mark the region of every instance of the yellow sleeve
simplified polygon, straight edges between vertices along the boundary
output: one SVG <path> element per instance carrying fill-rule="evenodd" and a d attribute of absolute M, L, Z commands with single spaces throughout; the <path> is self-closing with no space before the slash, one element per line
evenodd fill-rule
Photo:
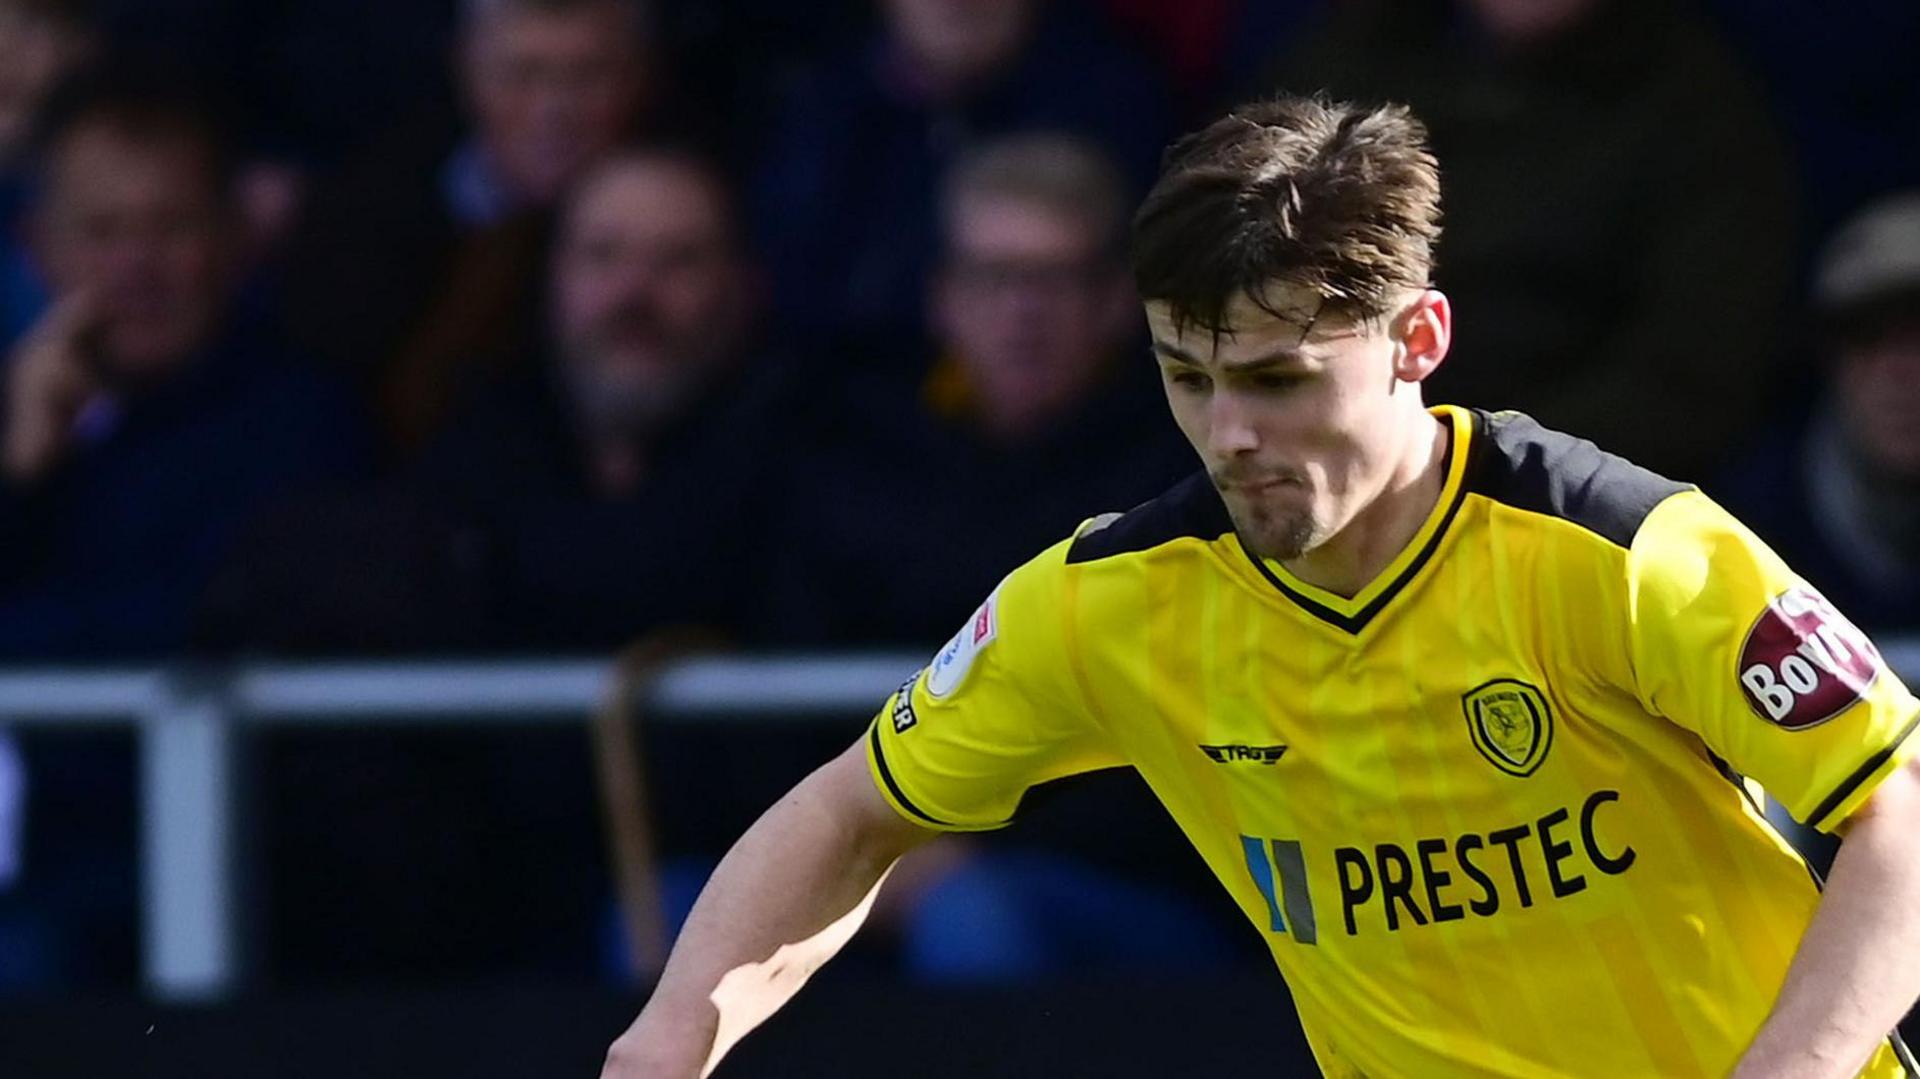
<path fill-rule="evenodd" d="M 878 714 L 868 734 L 868 764 L 886 801 L 909 820 L 939 830 L 987 830 L 1009 824 L 1026 790 L 1047 781 L 1120 763 L 1087 711 L 1072 681 L 1068 659 L 1068 613 L 1062 600 L 1067 542 L 1062 542 L 1009 575 L 925 668 L 899 689 Z"/>
<path fill-rule="evenodd" d="M 1800 821 L 1832 832 L 1863 804 L 1879 782 L 1920 745 L 1913 735 L 1920 704 L 1887 666 L 1870 640 L 1740 523 L 1697 491 L 1669 497 L 1649 515 L 1633 541 L 1627 564 L 1629 644 L 1637 691 L 1644 707 L 1698 734 L 1710 749 L 1740 773 L 1755 779 Z"/>

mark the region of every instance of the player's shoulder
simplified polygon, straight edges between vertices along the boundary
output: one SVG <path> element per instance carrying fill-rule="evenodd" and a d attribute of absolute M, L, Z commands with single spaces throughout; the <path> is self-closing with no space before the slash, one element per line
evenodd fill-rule
<path fill-rule="evenodd" d="M 1689 484 L 1678 482 L 1605 451 L 1587 440 L 1545 427 L 1521 412 L 1475 412 L 1478 439 L 1467 477 L 1468 491 L 1509 507 L 1570 522 L 1615 545 L 1629 547 L 1655 509 L 1674 496 L 1695 489 Z"/>
<path fill-rule="evenodd" d="M 1186 537 L 1211 541 L 1232 531 L 1232 525 L 1225 506 L 1205 471 L 1197 471 L 1155 498 L 1128 511 L 1101 515 L 1083 525 L 1068 545 L 1064 559 L 1067 564 L 1086 563 L 1150 551 Z"/>

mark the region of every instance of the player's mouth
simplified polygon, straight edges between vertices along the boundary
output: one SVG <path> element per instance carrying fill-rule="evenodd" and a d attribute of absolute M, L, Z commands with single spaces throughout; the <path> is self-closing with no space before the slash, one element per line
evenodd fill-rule
<path fill-rule="evenodd" d="M 1305 489 L 1305 482 L 1297 477 L 1285 475 L 1275 476 L 1236 478 L 1215 478 L 1215 484 L 1222 491 L 1245 497 L 1254 497 L 1268 494 L 1287 488 Z"/>

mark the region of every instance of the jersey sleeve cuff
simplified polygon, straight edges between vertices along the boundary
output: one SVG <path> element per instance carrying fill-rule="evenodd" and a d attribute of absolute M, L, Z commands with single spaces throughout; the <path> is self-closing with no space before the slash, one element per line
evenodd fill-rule
<path fill-rule="evenodd" d="M 1865 803 L 1880 783 L 1920 748 L 1920 738 L 1915 737 L 1916 728 L 1920 726 L 1920 710 L 1916 710 L 1889 744 L 1871 756 L 1853 772 L 1808 815 L 1805 823 L 1821 832 L 1832 833 Z"/>
<path fill-rule="evenodd" d="M 947 832 L 982 832 L 1002 829 L 1012 822 L 971 823 L 948 820 L 925 809 L 903 789 L 885 753 L 877 721 L 870 727 L 867 742 L 867 756 L 870 773 L 881 796 L 894 811 L 912 823 L 933 830 Z"/>

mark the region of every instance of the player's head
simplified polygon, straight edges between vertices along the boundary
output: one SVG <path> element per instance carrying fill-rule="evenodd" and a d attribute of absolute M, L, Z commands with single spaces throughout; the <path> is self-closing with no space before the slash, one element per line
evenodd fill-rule
<path fill-rule="evenodd" d="M 692 152 L 669 147 L 621 152 L 588 175 L 565 205 L 554 252 L 550 301 L 556 349 L 578 419 L 598 435 L 642 434 L 666 421 L 730 363 L 746 329 L 753 293 L 729 185 L 717 168 Z"/>
<path fill-rule="evenodd" d="M 1366 108 L 1311 98 L 1290 98 L 1247 105 L 1175 144 L 1133 223 L 1133 271 L 1174 417 L 1204 461 L 1246 542 L 1267 557 L 1291 559 L 1336 535 L 1382 493 L 1412 444 L 1427 445 L 1433 434 L 1418 385 L 1445 359 L 1452 327 L 1448 301 L 1428 285 L 1439 228 L 1439 177 L 1422 125 L 1402 106 Z"/>
<path fill-rule="evenodd" d="M 218 123 L 193 93 L 162 72 L 130 68 L 70 86 L 55 96 L 41 122 L 37 148 L 40 189 L 31 229 L 36 256 L 57 294 L 87 293 L 97 314 L 97 357 L 109 373 L 134 380 L 163 375 L 210 343 L 227 310 L 239 260 L 239 220 L 231 149 Z"/>
<path fill-rule="evenodd" d="M 1833 360 L 1836 403 L 1845 436 L 1860 461 L 1876 472 L 1908 482 L 1920 477 L 1920 189 L 1898 192 L 1873 203 L 1842 226 L 1821 252 L 1815 276 L 1815 297 Z"/>
<path fill-rule="evenodd" d="M 589 167 L 621 142 L 643 106 L 649 72 L 646 10 L 638 0 L 464 0 L 459 57 L 460 83 L 481 149 L 514 198 L 546 206 Z"/>
<path fill-rule="evenodd" d="M 1016 440 L 1032 436 L 1084 397 L 1125 342 L 1137 317 L 1123 259 L 1129 196 L 1118 170 L 1098 148 L 1066 135 L 1028 134 L 987 143 L 958 163 L 947 179 L 942 208 L 943 254 L 932 290 L 931 319 L 942 347 L 961 366 L 989 433 Z"/>

